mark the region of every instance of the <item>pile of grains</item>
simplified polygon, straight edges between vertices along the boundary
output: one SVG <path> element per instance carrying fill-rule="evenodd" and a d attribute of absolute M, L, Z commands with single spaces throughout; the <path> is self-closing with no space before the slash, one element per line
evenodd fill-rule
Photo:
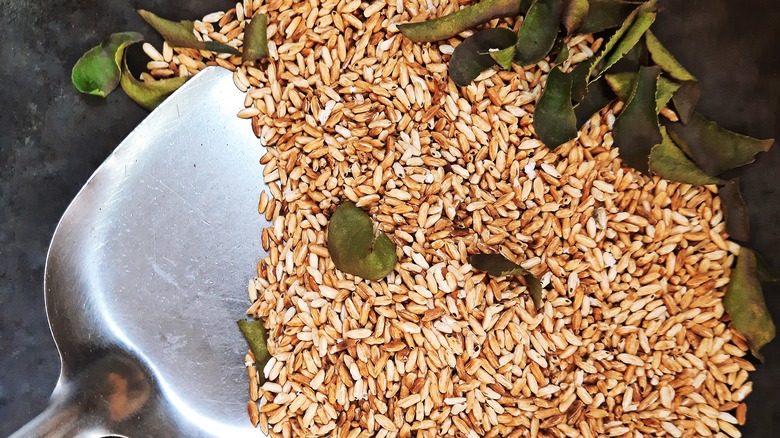
<path fill-rule="evenodd" d="M 640 174 L 623 166 L 612 144 L 611 129 L 620 103 L 592 117 L 575 140 L 552 152 L 534 138 L 533 111 L 546 79 L 547 63 L 511 71 L 487 71 L 468 87 L 459 88 L 446 78 L 447 62 L 459 38 L 435 44 L 414 44 L 397 33 L 397 23 L 453 12 L 459 4 L 442 0 L 244 1 L 228 12 L 211 14 L 195 24 L 202 37 L 240 46 L 246 19 L 258 11 L 267 14 L 271 58 L 255 66 L 240 66 L 240 57 L 164 47 L 161 54 L 147 45 L 153 64 L 147 78 L 192 74 L 210 64 L 233 69 L 236 85 L 247 93 L 240 117 L 249 118 L 267 152 L 262 161 L 270 193 L 262 193 L 259 209 L 274 225 L 261 233 L 267 256 L 258 263 L 257 278 L 249 282 L 250 314 L 264 320 L 269 333 L 268 348 L 273 357 L 262 370 L 247 355 L 251 400 L 248 406 L 252 422 L 274 437 L 545 437 L 740 436 L 736 424 L 744 424 L 751 363 L 744 359 L 748 345 L 728 323 L 721 299 L 738 246 L 726 240 L 723 212 L 714 187 L 694 187 Z M 343 200 L 356 201 L 397 245 L 399 263 L 386 279 L 371 283 L 336 270 L 325 246 L 328 217 Z M 545 285 L 543 308 L 535 310 L 524 285 L 515 279 L 493 279 L 469 267 L 468 254 L 498 251 L 532 271 Z M 572 54 L 566 65 L 589 58 L 603 41 L 580 35 L 567 41 Z M 260 372 L 268 379 L 259 386 Z"/>

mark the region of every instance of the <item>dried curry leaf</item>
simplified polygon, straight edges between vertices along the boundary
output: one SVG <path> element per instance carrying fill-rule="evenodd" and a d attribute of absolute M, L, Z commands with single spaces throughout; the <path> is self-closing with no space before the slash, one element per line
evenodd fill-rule
<path fill-rule="evenodd" d="M 534 126 L 537 136 L 548 148 L 553 149 L 577 137 L 576 115 L 571 100 L 572 78 L 571 74 L 563 73 L 559 68 L 553 68 L 548 75 L 547 82 L 534 113 Z"/>
<path fill-rule="evenodd" d="M 579 28 L 577 33 L 586 34 L 596 33 L 621 26 L 629 15 L 635 10 L 639 3 L 635 2 L 619 0 L 590 0 L 589 5 L 588 12 L 583 22 Z"/>
<path fill-rule="evenodd" d="M 729 286 L 723 298 L 723 304 L 730 316 L 732 323 L 737 330 L 747 341 L 753 355 L 763 362 L 764 358 L 759 350 L 775 338 L 776 329 L 766 305 L 762 288 L 757 273 L 757 258 L 755 252 L 745 247 L 741 247 L 736 266 L 732 271 Z"/>
<path fill-rule="evenodd" d="M 82 93 L 105 97 L 116 88 L 120 81 L 121 75 L 121 66 L 125 48 L 131 44 L 143 40 L 143 36 L 136 32 L 123 32 L 112 34 L 99 45 L 89 50 L 77 61 L 72 70 L 71 79 L 75 87 Z"/>
<path fill-rule="evenodd" d="M 561 20 L 568 33 L 573 34 L 582 25 L 589 13 L 589 0 L 565 0 Z"/>
<path fill-rule="evenodd" d="M 469 263 L 476 269 L 488 273 L 491 277 L 498 278 L 515 275 L 520 275 L 524 277 L 528 289 L 536 308 L 541 308 L 542 292 L 542 288 L 540 280 L 535 277 L 528 271 L 517 264 L 512 262 L 500 254 L 475 254 L 469 257 Z"/>
<path fill-rule="evenodd" d="M 162 79 L 151 82 L 144 82 L 135 78 L 129 70 L 127 66 L 126 56 L 122 66 L 122 73 L 120 81 L 120 85 L 124 91 L 129 97 L 146 110 L 151 111 L 164 101 L 166 98 L 187 81 L 190 77 L 178 77 L 167 79 Z"/>
<path fill-rule="evenodd" d="M 621 113 L 615 122 L 613 129 L 614 145 L 619 148 L 619 153 L 625 163 L 640 172 L 647 173 L 649 169 L 648 160 L 651 149 L 657 144 L 661 143 L 662 139 L 655 109 L 656 94 L 658 78 L 661 71 L 660 67 L 641 67 L 631 95 Z"/>
<path fill-rule="evenodd" d="M 695 77 L 685 69 L 657 38 L 650 30 L 645 32 L 645 43 L 651 58 L 654 63 L 659 66 L 673 78 L 680 81 L 696 81 Z"/>
<path fill-rule="evenodd" d="M 695 185 L 705 185 L 722 183 L 723 181 L 707 174 L 696 166 L 670 138 L 666 133 L 666 131 L 663 127 L 661 130 L 663 141 L 659 144 L 654 146 L 651 150 L 649 158 L 649 169 L 654 173 L 666 179 L 679 182 Z"/>
<path fill-rule="evenodd" d="M 380 232 L 378 236 L 374 236 L 373 223 L 368 214 L 351 202 L 344 202 L 337 207 L 330 220 L 328 227 L 328 251 L 336 267 L 341 271 L 370 280 L 378 280 L 383 278 L 391 272 L 397 261 L 395 245 L 386 234 Z"/>
<path fill-rule="evenodd" d="M 262 320 L 249 321 L 245 319 L 237 321 L 238 326 L 247 342 L 255 358 L 255 364 L 258 369 L 262 370 L 271 357 L 267 347 L 267 332 L 263 324 Z M 258 378 L 261 385 L 265 382 L 265 377 L 264 373 L 260 372 Z"/>
<path fill-rule="evenodd" d="M 458 45 L 453 52 L 448 71 L 450 77 L 458 86 L 467 86 L 484 71 L 496 65 L 496 61 L 491 56 L 491 52 L 497 52 L 513 45 L 518 37 L 510 28 L 492 28 L 478 31 Z"/>
<path fill-rule="evenodd" d="M 771 146 L 774 140 L 770 139 L 762 140 L 743 135 L 724 129 L 714 122 L 708 120 L 698 113 L 694 113 L 687 125 L 676 123 L 669 126 L 670 131 L 685 142 L 690 150 L 691 158 L 706 172 L 711 175 L 718 175 L 728 170 L 751 163 L 759 152 L 766 152 Z"/>
<path fill-rule="evenodd" d="M 718 194 L 721 199 L 726 222 L 726 231 L 732 239 L 745 242 L 750 239 L 750 235 L 749 216 L 746 205 L 742 197 L 738 178 L 734 178 L 726 183 L 722 188 L 720 188 Z"/>
<path fill-rule="evenodd" d="M 757 261 L 757 266 L 756 270 L 758 279 L 761 283 L 774 282 L 780 280 L 771 270 L 768 264 L 764 258 L 761 254 L 755 253 Z"/>
<path fill-rule="evenodd" d="M 267 38 L 267 16 L 264 14 L 255 14 L 246 27 L 244 33 L 245 34 L 242 52 L 242 62 L 252 62 L 267 57 L 269 53 Z"/>
<path fill-rule="evenodd" d="M 193 34 L 194 26 L 194 22 L 185 20 L 177 22 L 165 19 L 145 10 L 138 10 L 138 12 L 147 23 L 151 26 L 173 47 L 180 47 L 239 55 L 240 53 L 237 49 L 229 45 L 213 41 L 201 41 Z"/>
<path fill-rule="evenodd" d="M 531 6 L 527 13 L 517 36 L 515 55 L 515 61 L 521 65 L 527 65 L 534 64 L 544 59 L 554 46 L 558 32 L 563 6 L 563 0 L 536 0 Z"/>
<path fill-rule="evenodd" d="M 524 3 L 518 0 L 483 0 L 476 4 L 468 6 L 456 12 L 435 19 L 419 22 L 411 22 L 398 25 L 399 32 L 414 42 L 431 42 L 449 38 L 478 25 L 489 21 L 495 18 L 508 17 L 515 17 L 520 13 Z"/>
<path fill-rule="evenodd" d="M 609 74 L 605 75 L 605 78 L 611 88 L 621 101 L 625 101 L 629 98 L 634 81 L 636 80 L 637 74 L 633 72 L 620 72 L 622 73 Z M 658 80 L 658 87 L 656 97 L 656 113 L 660 112 L 668 103 L 680 85 L 662 76 Z"/>

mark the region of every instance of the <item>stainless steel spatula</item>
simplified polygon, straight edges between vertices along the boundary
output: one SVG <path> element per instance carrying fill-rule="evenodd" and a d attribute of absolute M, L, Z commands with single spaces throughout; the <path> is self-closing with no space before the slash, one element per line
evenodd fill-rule
<path fill-rule="evenodd" d="M 199 73 L 146 118 L 99 167 L 67 209 L 54 233 L 45 266 L 45 295 L 49 323 L 61 356 L 62 370 L 48 409 L 12 437 L 100 437 L 108 435 L 139 437 L 263 436 L 251 426 L 247 414 L 248 381 L 242 361 L 247 347 L 234 322 L 244 314 L 246 284 L 262 251 L 259 238 L 265 220 L 256 211 L 259 193 L 264 187 L 259 159 L 263 151 L 248 122 L 235 117 L 245 97 L 233 85 L 231 72 L 213 67 Z"/>

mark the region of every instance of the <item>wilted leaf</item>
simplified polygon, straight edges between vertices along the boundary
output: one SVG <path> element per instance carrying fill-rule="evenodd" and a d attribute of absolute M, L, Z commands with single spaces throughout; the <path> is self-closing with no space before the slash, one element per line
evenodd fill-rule
<path fill-rule="evenodd" d="M 568 59 L 569 55 L 569 50 L 567 45 L 565 44 L 561 44 L 560 50 L 559 50 L 557 55 L 553 62 L 554 65 L 559 66 L 563 64 Z"/>
<path fill-rule="evenodd" d="M 99 45 L 89 50 L 77 61 L 72 70 L 72 82 L 77 89 L 83 93 L 105 97 L 119 85 L 121 74 L 121 62 L 123 58 L 124 50 L 128 45 L 143 40 L 143 36 L 135 32 L 113 33 Z"/>
<path fill-rule="evenodd" d="M 696 81 L 696 78 L 681 65 L 677 60 L 661 43 L 649 29 L 645 34 L 645 40 L 646 46 L 653 62 L 659 66 L 673 78 L 680 81 Z"/>
<path fill-rule="evenodd" d="M 750 235 L 749 216 L 746 205 L 742 197 L 740 189 L 739 180 L 736 178 L 729 181 L 719 190 L 718 194 L 721 199 L 726 222 L 726 231 L 732 239 L 745 242 L 749 241 Z"/>
<path fill-rule="evenodd" d="M 600 52 L 591 58 L 578 64 L 572 69 L 570 73 L 572 76 L 572 98 L 574 102 L 579 102 L 584 99 L 588 91 L 588 87 L 590 82 L 590 75 L 595 65 L 598 61 Z"/>
<path fill-rule="evenodd" d="M 527 13 L 517 36 L 515 55 L 516 62 L 521 65 L 535 64 L 545 58 L 552 48 L 557 37 L 563 4 L 563 0 L 536 0 L 531 6 Z"/>
<path fill-rule="evenodd" d="M 576 118 L 571 99 L 572 78 L 570 74 L 563 73 L 559 68 L 553 68 L 548 75 L 547 82 L 534 113 L 534 126 L 537 136 L 548 148 L 553 149 L 577 136 Z"/>
<path fill-rule="evenodd" d="M 488 273 L 491 277 L 498 278 L 514 275 L 523 275 L 528 289 L 536 308 L 541 307 L 542 292 L 542 288 L 540 280 L 534 277 L 531 273 L 520 266 L 512 262 L 500 254 L 475 254 L 469 257 L 469 263 L 476 269 Z"/>
<path fill-rule="evenodd" d="M 264 14 L 255 14 L 252 18 L 244 31 L 244 35 L 242 57 L 242 62 L 250 62 L 267 57 L 269 53 L 267 38 L 267 16 Z"/>
<path fill-rule="evenodd" d="M 151 111 L 164 101 L 166 98 L 187 81 L 190 77 L 178 77 L 158 80 L 151 82 L 144 82 L 135 78 L 129 70 L 127 66 L 126 57 L 123 62 L 122 75 L 120 81 L 123 90 L 128 96 L 146 110 Z"/>
<path fill-rule="evenodd" d="M 334 263 L 339 270 L 365 279 L 374 280 L 382 279 L 391 272 L 397 261 L 395 246 L 386 234 L 380 232 L 378 236 L 374 237 L 373 224 L 368 214 L 351 202 L 345 202 L 337 207 L 330 220 L 328 227 L 328 251 Z"/>
<path fill-rule="evenodd" d="M 253 354 L 255 359 L 255 364 L 258 369 L 262 370 L 267 362 L 270 360 L 271 356 L 267 348 L 267 333 L 262 321 L 258 319 L 251 322 L 245 319 L 236 321 Z M 263 372 L 259 372 L 257 377 L 261 386 L 265 381 L 265 376 Z"/>
<path fill-rule="evenodd" d="M 496 18 L 507 17 L 515 17 L 520 13 L 524 3 L 517 0 L 484 0 L 476 4 L 468 6 L 456 12 L 435 19 L 419 22 L 401 24 L 397 26 L 400 32 L 414 42 L 432 42 L 452 37 L 466 30 Z"/>
<path fill-rule="evenodd" d="M 750 249 L 742 247 L 738 256 L 736 266 L 732 271 L 729 286 L 723 298 L 723 303 L 730 316 L 732 323 L 739 333 L 745 337 L 753 355 L 760 360 L 764 360 L 759 350 L 774 339 L 776 329 L 766 305 L 761 285 L 757 277 L 757 265 L 756 254 Z"/>
<path fill-rule="evenodd" d="M 514 59 L 515 49 L 514 43 L 512 45 L 503 49 L 496 51 L 489 52 L 490 55 L 496 63 L 504 69 L 510 69 Z"/>
<path fill-rule="evenodd" d="M 662 69 L 658 67 L 640 67 L 639 75 L 632 93 L 620 115 L 615 122 L 613 129 L 614 143 L 619 149 L 619 153 L 625 163 L 631 167 L 644 173 L 649 170 L 648 159 L 651 149 L 657 144 L 661 143 L 662 139 L 655 109 L 655 100 L 658 78 Z"/>
<path fill-rule="evenodd" d="M 761 254 L 755 253 L 756 257 L 757 265 L 756 271 L 758 280 L 762 283 L 775 282 L 779 280 L 777 276 L 772 272 L 768 264 L 764 258 Z"/>
<path fill-rule="evenodd" d="M 629 97 L 637 74 L 633 72 L 622 72 L 618 73 L 605 75 L 605 78 L 611 88 L 621 101 L 625 102 Z M 660 112 L 667 104 L 679 87 L 678 84 L 662 76 L 658 80 L 658 87 L 656 95 L 656 113 Z"/>
<path fill-rule="evenodd" d="M 458 45 L 453 52 L 448 71 L 450 77 L 458 86 L 467 86 L 484 71 L 497 64 L 490 54 L 491 51 L 499 51 L 511 46 L 515 43 L 517 36 L 511 29 L 503 28 L 493 28 L 478 31 Z"/>
<path fill-rule="evenodd" d="M 692 159 L 706 172 L 711 175 L 718 175 L 728 170 L 750 163 L 754 160 L 757 153 L 767 151 L 773 143 L 774 139 L 761 140 L 732 132 L 721 127 L 714 122 L 708 120 L 698 113 L 694 113 L 688 125 L 676 123 L 669 126 L 669 130 L 685 142 L 690 150 Z"/>
<path fill-rule="evenodd" d="M 649 167 L 652 172 L 666 179 L 679 182 L 695 185 L 700 185 L 717 184 L 724 181 L 707 174 L 696 166 L 668 136 L 665 129 L 661 127 L 662 138 L 662 142 L 651 149 L 649 160 Z"/>
<path fill-rule="evenodd" d="M 673 102 L 681 123 L 687 125 L 689 122 L 700 97 L 700 85 L 698 81 L 685 81 L 680 83 L 680 87 L 673 97 Z"/>
<path fill-rule="evenodd" d="M 586 34 L 597 33 L 606 30 L 619 27 L 639 4 L 638 2 L 634 2 L 619 0 L 590 0 L 589 5 L 588 12 L 583 22 L 579 28 L 577 33 Z"/>
<path fill-rule="evenodd" d="M 587 17 L 589 10 L 589 0 L 565 0 L 562 15 L 562 22 L 568 33 L 571 34 L 581 26 Z"/>
<path fill-rule="evenodd" d="M 213 41 L 202 42 L 193 34 L 194 24 L 192 21 L 183 20 L 179 22 L 171 21 L 160 17 L 146 10 L 138 10 L 138 12 L 146 22 L 150 25 L 173 47 L 179 47 L 190 48 L 215 52 L 228 53 L 236 55 L 241 54 L 237 49 L 229 45 Z"/>
<path fill-rule="evenodd" d="M 579 129 L 597 112 L 605 107 L 614 100 L 613 94 L 605 79 L 601 78 L 588 86 L 587 94 L 574 108 L 576 119 L 576 128 Z"/>

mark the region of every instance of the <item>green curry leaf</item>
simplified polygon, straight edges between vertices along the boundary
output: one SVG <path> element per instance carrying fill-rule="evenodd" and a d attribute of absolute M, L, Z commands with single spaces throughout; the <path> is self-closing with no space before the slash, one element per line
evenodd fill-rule
<path fill-rule="evenodd" d="M 129 70 L 127 66 L 126 56 L 122 68 L 120 83 L 125 93 L 133 100 L 145 109 L 151 111 L 164 101 L 167 97 L 187 81 L 190 77 L 178 77 L 158 80 L 151 82 L 146 82 L 136 79 Z"/>
<path fill-rule="evenodd" d="M 739 179 L 734 178 L 724 185 L 718 192 L 722 202 L 722 206 L 726 222 L 726 231 L 732 239 L 745 242 L 750 239 L 750 235 L 749 216 L 746 205 L 742 197 L 740 189 Z"/>
<path fill-rule="evenodd" d="M 547 83 L 534 113 L 534 126 L 537 136 L 548 148 L 553 149 L 570 140 L 577 137 L 576 117 L 571 99 L 572 79 L 571 74 L 564 73 L 558 68 L 553 68 L 548 75 Z"/>
<path fill-rule="evenodd" d="M 267 38 L 267 16 L 264 14 L 255 14 L 245 29 L 244 34 L 245 34 L 242 55 L 242 62 L 250 62 L 267 57 L 269 53 Z"/>
<path fill-rule="evenodd" d="M 113 33 L 99 45 L 86 52 L 73 67 L 71 76 L 72 82 L 77 89 L 83 93 L 105 97 L 116 88 L 120 81 L 121 75 L 121 63 L 125 48 L 129 45 L 143 40 L 143 36 L 136 32 Z"/>
<path fill-rule="evenodd" d="M 413 42 L 432 42 L 452 37 L 468 29 L 496 18 L 505 17 L 513 17 L 519 14 L 523 6 L 520 0 L 483 0 L 476 4 L 471 5 L 451 14 L 427 21 L 406 23 L 398 25 L 398 30 Z"/>
<path fill-rule="evenodd" d="M 451 79 L 459 86 L 467 86 L 484 71 L 496 65 L 496 61 L 491 57 L 491 53 L 496 53 L 513 45 L 518 37 L 511 29 L 503 28 L 492 28 L 476 32 L 457 46 L 453 52 L 448 71 Z"/>
<path fill-rule="evenodd" d="M 756 154 L 767 151 L 773 143 L 773 139 L 760 140 L 724 129 L 714 122 L 708 120 L 698 113 L 693 113 L 690 122 L 686 125 L 675 123 L 669 126 L 670 131 L 685 142 L 690 150 L 691 157 L 704 171 L 711 175 L 718 175 L 728 170 L 745 165 L 754 161 Z"/>
<path fill-rule="evenodd" d="M 707 174 L 696 166 L 670 138 L 666 133 L 666 130 L 662 128 L 661 131 L 663 139 L 661 143 L 654 146 L 651 150 L 649 158 L 649 169 L 654 173 L 665 179 L 695 185 L 705 185 L 722 183 L 723 181 Z"/>
<path fill-rule="evenodd" d="M 344 202 L 337 207 L 330 220 L 328 227 L 328 251 L 336 267 L 341 271 L 370 280 L 378 280 L 383 278 L 391 272 L 397 261 L 395 246 L 388 236 L 382 232 L 375 238 L 372 221 L 368 214 L 351 202 Z"/>
<path fill-rule="evenodd" d="M 569 34 L 573 34 L 583 23 L 588 15 L 589 11 L 589 0 L 565 0 L 562 15 L 562 21 L 564 26 Z"/>
<path fill-rule="evenodd" d="M 271 356 L 267 348 L 267 333 L 262 320 L 255 320 L 251 322 L 245 319 L 237 321 L 238 326 L 248 344 L 250 349 L 254 355 L 256 368 L 261 371 L 258 374 L 258 379 L 261 386 L 265 381 L 265 376 L 262 371 L 266 363 L 270 360 Z"/>
<path fill-rule="evenodd" d="M 630 96 L 633 84 L 636 79 L 637 74 L 633 72 L 620 72 L 622 73 L 608 74 L 604 76 L 606 80 L 619 99 L 625 102 Z M 669 102 L 680 85 L 662 76 L 658 80 L 658 88 L 656 96 L 656 113 L 660 112 Z"/>
<path fill-rule="evenodd" d="M 517 35 L 515 55 L 516 62 L 522 65 L 534 64 L 544 59 L 554 46 L 558 32 L 563 6 L 563 0 L 536 0 L 531 6 Z"/>
<path fill-rule="evenodd" d="M 755 253 L 746 247 L 742 247 L 735 267 L 732 272 L 728 288 L 723 298 L 723 304 L 730 316 L 733 325 L 746 339 L 753 355 L 763 362 L 763 356 L 760 352 L 761 348 L 773 340 L 776 333 L 776 329 L 766 305 L 761 285 L 757 273 L 757 258 Z"/>
<path fill-rule="evenodd" d="M 613 129 L 614 143 L 619 149 L 619 153 L 625 163 L 640 172 L 647 173 L 649 169 L 648 158 L 652 148 L 663 141 L 661 135 L 655 108 L 657 84 L 661 69 L 656 67 L 641 67 L 631 95 L 621 113 L 615 122 Z"/>
<path fill-rule="evenodd" d="M 537 309 L 541 307 L 542 291 L 541 282 L 528 271 L 500 254 L 474 254 L 469 257 L 469 263 L 476 269 L 488 273 L 491 277 L 498 278 L 515 275 L 520 275 L 524 277 L 528 290 Z"/>
<path fill-rule="evenodd" d="M 587 15 L 578 30 L 579 33 L 586 34 L 596 33 L 621 26 L 629 15 L 636 9 L 639 3 L 630 1 L 618 0 L 590 0 Z"/>
<path fill-rule="evenodd" d="M 237 49 L 229 45 L 213 41 L 201 41 L 193 34 L 194 26 L 194 22 L 185 20 L 179 22 L 171 21 L 160 17 L 146 10 L 138 10 L 138 12 L 146 22 L 156 30 L 172 47 L 179 47 L 190 48 L 215 52 L 228 53 L 236 55 L 241 54 Z"/>

